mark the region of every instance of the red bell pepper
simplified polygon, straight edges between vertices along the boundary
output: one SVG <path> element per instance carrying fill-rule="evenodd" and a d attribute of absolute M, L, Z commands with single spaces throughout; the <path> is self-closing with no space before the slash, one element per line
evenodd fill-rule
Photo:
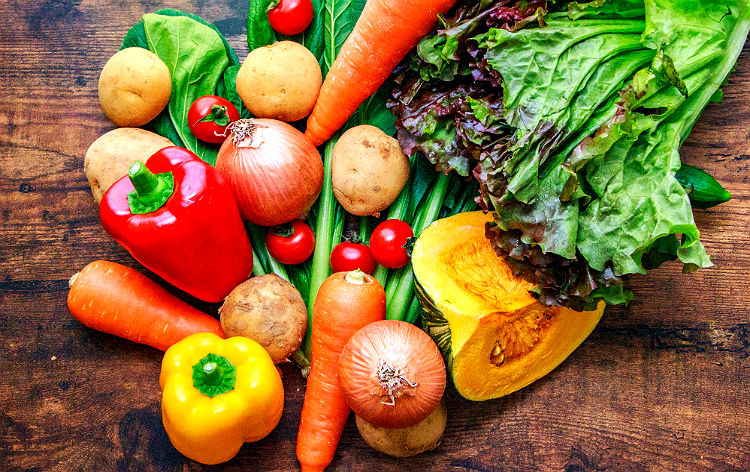
<path fill-rule="evenodd" d="M 219 302 L 235 287 L 249 278 L 252 270 L 252 249 L 231 189 L 216 170 L 186 149 L 172 146 L 162 149 L 150 157 L 145 164 L 137 162 L 130 167 L 129 174 L 116 182 L 105 194 L 100 204 L 100 217 L 105 230 L 143 265 L 176 287 L 204 301 Z"/>

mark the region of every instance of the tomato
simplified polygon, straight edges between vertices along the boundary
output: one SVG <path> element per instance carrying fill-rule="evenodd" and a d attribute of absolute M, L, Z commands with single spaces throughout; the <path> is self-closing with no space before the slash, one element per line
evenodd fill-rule
<path fill-rule="evenodd" d="M 284 35 L 293 35 L 301 33 L 308 27 L 312 20 L 313 16 L 313 6 L 311 0 L 280 0 L 277 5 L 268 12 L 269 23 L 275 31 Z"/>
<path fill-rule="evenodd" d="M 405 266 L 409 261 L 409 256 L 405 247 L 409 238 L 414 237 L 413 229 L 406 222 L 396 219 L 391 219 L 382 222 L 374 229 L 370 239 L 370 247 L 375 260 L 380 264 L 389 268 L 399 268 Z"/>
<path fill-rule="evenodd" d="M 301 263 L 308 259 L 314 250 L 315 244 L 315 236 L 309 225 L 298 219 L 288 224 L 269 230 L 266 237 L 266 245 L 269 253 L 273 258 L 282 263 L 292 265 Z"/>
<path fill-rule="evenodd" d="M 222 97 L 211 95 L 207 95 L 199 98 L 194 101 L 188 111 L 188 124 L 191 131 L 197 138 L 203 141 L 211 143 L 222 143 L 228 134 L 226 129 L 229 124 L 240 119 L 239 113 L 236 107 L 230 102 Z"/>
<path fill-rule="evenodd" d="M 348 242 L 342 242 L 335 246 L 331 253 L 330 261 L 333 272 L 351 271 L 358 269 L 368 274 L 372 274 L 375 270 L 376 264 L 370 249 L 367 245 Z"/>

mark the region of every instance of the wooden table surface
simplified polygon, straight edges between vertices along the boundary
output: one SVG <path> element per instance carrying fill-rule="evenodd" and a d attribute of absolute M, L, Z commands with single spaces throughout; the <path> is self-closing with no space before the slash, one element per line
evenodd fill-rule
<path fill-rule="evenodd" d="M 103 231 L 83 170 L 84 151 L 96 138 L 114 127 L 98 107 L 97 80 L 103 64 L 118 48 L 125 32 L 145 13 L 167 6 L 184 9 L 217 23 L 241 58 L 246 55 L 245 32 L 247 1 L 160 1 L 4 0 L 0 10 L 0 164 L 0 471 L 203 470 L 202 466 L 184 458 L 170 444 L 161 423 L 159 404 L 160 351 L 89 330 L 71 317 L 66 306 L 69 277 L 93 259 L 106 259 L 138 268 L 137 263 Z M 717 266 L 684 276 L 676 263 L 630 280 L 636 299 L 630 306 L 610 308 L 590 338 L 555 371 L 529 387 L 499 400 L 478 403 L 467 402 L 448 388 L 449 424 L 439 449 L 411 459 L 394 459 L 374 452 L 362 441 L 350 419 L 330 470 L 448 470 L 459 471 L 552 470 L 713 471 L 750 470 L 750 277 L 750 247 L 747 241 L 750 220 L 750 46 L 746 48 L 725 89 L 724 101 L 708 106 L 682 151 L 685 161 L 707 168 L 735 195 L 728 204 L 695 213 L 702 239 Z M 288 364 L 283 368 L 287 404 L 280 424 L 266 440 L 244 446 L 237 457 L 222 467 L 227 470 L 299 470 L 295 455 L 296 432 L 305 386 L 295 366 Z M 216 306 L 198 305 L 215 312 Z"/>

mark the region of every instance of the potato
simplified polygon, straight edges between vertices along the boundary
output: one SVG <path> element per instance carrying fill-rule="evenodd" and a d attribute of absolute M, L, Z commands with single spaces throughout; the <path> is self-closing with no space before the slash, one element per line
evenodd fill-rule
<path fill-rule="evenodd" d="M 221 324 L 226 337 L 243 336 L 258 342 L 267 350 L 274 362 L 278 363 L 288 358 L 301 344 L 307 329 L 307 310 L 301 295 L 292 284 L 273 274 L 268 274 L 251 278 L 234 289 L 227 297 L 219 310 Z"/>
<path fill-rule="evenodd" d="M 98 90 L 100 103 L 107 117 L 118 126 L 127 127 L 138 127 L 144 125 L 156 117 L 168 103 L 171 93 L 171 79 L 169 70 L 166 65 L 157 55 L 146 49 L 138 47 L 132 47 L 121 50 L 111 57 L 102 70 L 99 80 Z"/>
<path fill-rule="evenodd" d="M 335 145 L 332 156 L 332 183 L 334 196 L 346 211 L 358 216 L 373 215 L 378 216 L 379 212 L 387 208 L 396 198 L 407 181 L 410 167 L 408 158 L 401 149 L 397 140 L 387 135 L 377 127 L 369 125 L 360 125 L 350 129 L 343 134 Z"/>
<path fill-rule="evenodd" d="M 85 156 L 84 169 L 92 190 L 93 195 L 98 204 L 106 191 L 113 183 L 126 175 L 131 164 L 136 161 L 144 161 L 160 149 L 174 145 L 169 139 L 148 131 L 138 128 L 118 128 L 104 134 L 91 144 Z"/>
<path fill-rule="evenodd" d="M 313 110 L 322 82 L 322 74 L 316 58 L 307 48 L 295 42 L 289 41 L 282 41 L 251 51 L 243 62 L 236 79 L 237 92 L 245 105 L 253 115 L 262 118 L 270 118 L 290 122 L 304 118 Z"/>
<path fill-rule="evenodd" d="M 383 428 L 375 426 L 356 416 L 356 425 L 361 435 L 367 444 L 377 451 L 396 457 L 409 457 L 438 447 L 442 438 L 447 422 L 447 413 L 444 401 L 441 401 L 437 408 L 421 422 L 408 428 L 396 429 Z"/>

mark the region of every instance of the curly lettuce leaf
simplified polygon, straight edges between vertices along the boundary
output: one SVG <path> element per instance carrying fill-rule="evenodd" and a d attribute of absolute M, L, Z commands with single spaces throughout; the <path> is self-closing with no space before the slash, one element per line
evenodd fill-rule
<path fill-rule="evenodd" d="M 544 303 L 584 307 L 603 299 L 610 303 L 624 303 L 630 299 L 621 276 L 644 272 L 666 261 L 680 259 L 686 272 L 712 264 L 701 243 L 687 194 L 674 176 L 680 166 L 679 149 L 698 116 L 730 72 L 750 30 L 750 6 L 739 0 L 715 2 L 664 0 L 593 1 L 585 3 L 563 2 L 539 21 L 517 24 L 518 28 L 485 26 L 487 9 L 458 5 L 456 22 L 447 21 L 412 57 L 409 70 L 399 73 L 392 109 L 398 117 L 399 139 L 409 149 L 423 151 L 439 170 L 472 174 L 480 184 L 480 204 L 496 216 L 486 232 L 497 252 L 509 258 L 515 273 L 537 284 L 536 294 Z"/>

